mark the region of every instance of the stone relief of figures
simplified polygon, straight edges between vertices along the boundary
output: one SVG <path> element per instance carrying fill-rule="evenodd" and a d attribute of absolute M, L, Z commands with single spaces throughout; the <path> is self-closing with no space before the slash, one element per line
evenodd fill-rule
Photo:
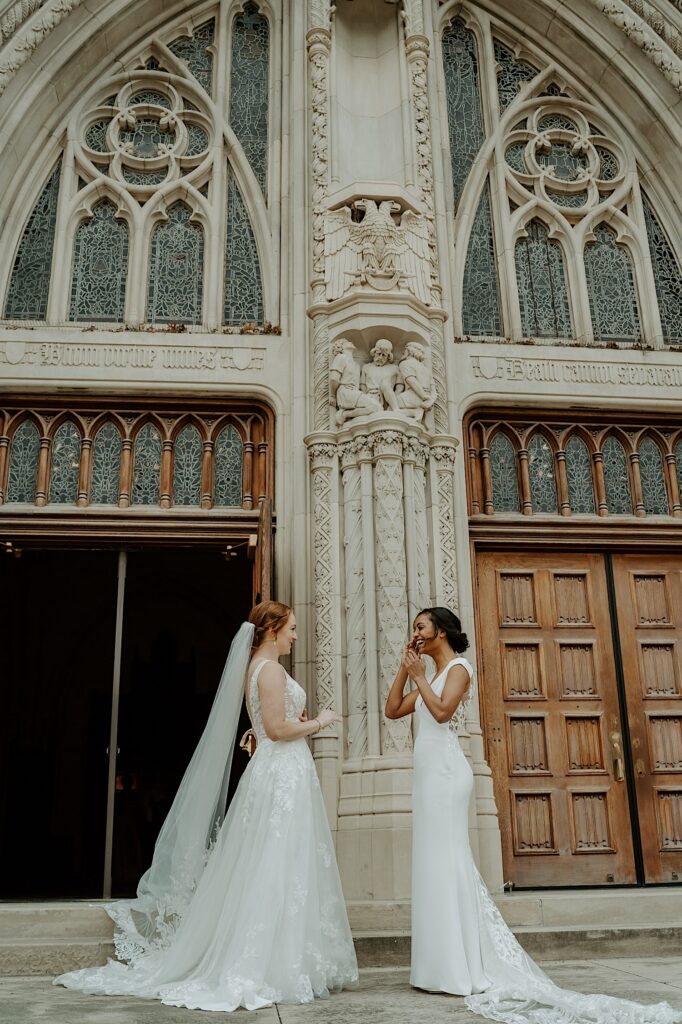
<path fill-rule="evenodd" d="M 400 204 L 391 200 L 377 202 L 371 199 L 361 199 L 352 204 L 330 212 L 325 216 L 325 287 L 327 300 L 339 298 L 354 286 L 365 285 L 383 291 L 395 288 L 406 288 L 426 305 L 431 304 L 431 272 L 428 227 L 424 217 L 408 209 L 401 212 Z"/>
<path fill-rule="evenodd" d="M 408 342 L 396 366 L 392 341 L 380 338 L 371 349 L 369 362 L 360 363 L 356 357 L 357 349 L 353 342 L 346 338 L 339 338 L 334 341 L 331 351 L 329 376 L 330 404 L 336 409 L 335 422 L 338 427 L 350 419 L 387 410 L 420 423 L 426 412 L 432 409 L 436 399 L 436 391 L 424 344 L 414 341 Z"/>

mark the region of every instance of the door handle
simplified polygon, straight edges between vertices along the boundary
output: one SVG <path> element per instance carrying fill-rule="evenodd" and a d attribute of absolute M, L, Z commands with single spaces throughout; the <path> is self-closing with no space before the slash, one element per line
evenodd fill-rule
<path fill-rule="evenodd" d="M 609 737 L 611 743 L 613 760 L 612 764 L 613 768 L 613 775 L 614 781 L 622 782 L 625 778 L 623 753 L 622 750 L 622 735 L 617 731 L 612 731 Z"/>

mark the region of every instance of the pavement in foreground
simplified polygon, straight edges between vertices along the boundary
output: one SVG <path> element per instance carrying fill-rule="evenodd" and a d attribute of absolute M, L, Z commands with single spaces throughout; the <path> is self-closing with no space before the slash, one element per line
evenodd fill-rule
<path fill-rule="evenodd" d="M 224 1024 L 241 1020 L 250 1024 L 328 1024 L 370 1021 L 377 1024 L 480 1024 L 481 1018 L 469 1013 L 461 998 L 421 993 L 409 987 L 409 971 L 405 968 L 363 969 L 359 988 L 302 1006 L 280 1005 L 252 1013 L 242 1010 L 235 1015 L 216 1012 L 189 1011 L 131 998 L 89 996 L 52 986 L 50 977 L 0 978 L 0 1024 L 162 1024 Z M 598 992 L 647 1003 L 667 1001 L 682 1012 L 682 958 L 676 957 L 623 958 L 545 962 L 542 966 L 558 985 L 584 992 Z"/>

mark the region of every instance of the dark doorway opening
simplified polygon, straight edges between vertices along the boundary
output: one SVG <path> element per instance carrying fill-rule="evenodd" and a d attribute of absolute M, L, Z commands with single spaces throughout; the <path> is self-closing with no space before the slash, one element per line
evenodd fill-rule
<path fill-rule="evenodd" d="M 0 563 L 0 620 L 7 625 L 0 647 L 0 899 L 93 898 L 103 895 L 115 639 L 118 551 L 24 550 L 21 558 L 4 557 Z M 220 550 L 183 548 L 128 551 L 126 558 L 117 749 L 110 754 L 116 758 L 111 849 L 112 896 L 131 895 L 151 859 L 155 839 L 208 716 L 232 636 L 252 605 L 253 565 L 243 554 L 226 559 Z M 237 748 L 233 762 L 231 789 L 235 788 L 248 758 Z M 244 710 L 239 728 L 247 728 Z"/>

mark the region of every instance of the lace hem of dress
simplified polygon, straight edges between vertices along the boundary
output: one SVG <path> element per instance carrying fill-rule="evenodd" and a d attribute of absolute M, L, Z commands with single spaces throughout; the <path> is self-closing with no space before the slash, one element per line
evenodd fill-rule
<path fill-rule="evenodd" d="M 505 1024 L 681 1024 L 682 1014 L 665 1002 L 645 1006 L 631 1001 L 603 995 L 588 995 L 559 988 L 526 954 L 506 924 L 474 865 L 479 901 L 483 943 L 491 948 L 485 950 L 484 967 L 492 982 L 491 987 L 482 993 L 466 997 L 465 1002 L 468 1008 L 482 1017 Z"/>

